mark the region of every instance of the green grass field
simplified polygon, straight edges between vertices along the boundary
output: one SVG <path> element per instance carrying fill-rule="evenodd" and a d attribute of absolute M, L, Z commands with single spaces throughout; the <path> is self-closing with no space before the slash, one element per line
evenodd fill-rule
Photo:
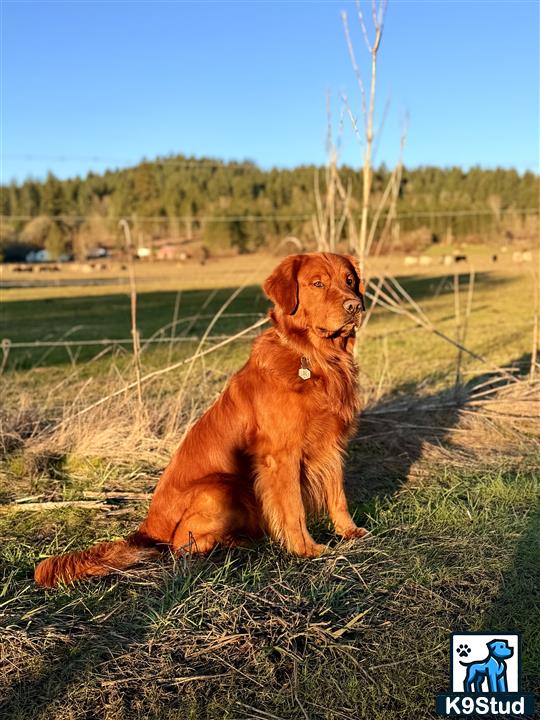
<path fill-rule="evenodd" d="M 346 464 L 347 491 L 358 522 L 372 530 L 370 538 L 357 542 L 337 542 L 324 518 L 313 522 L 313 536 L 329 545 L 329 552 L 313 562 L 289 557 L 269 540 L 247 549 L 217 550 L 207 558 L 170 556 L 126 573 L 49 593 L 33 585 L 32 568 L 41 557 L 127 534 L 144 516 L 148 495 L 185 429 L 209 405 L 249 352 L 250 339 L 237 341 L 143 385 L 143 407 L 138 406 L 135 390 L 120 394 L 85 414 L 79 412 L 135 379 L 130 344 L 77 346 L 77 341 L 130 338 L 128 286 L 20 288 L 3 291 L 2 334 L 14 343 L 70 339 L 70 347 L 10 348 L 2 376 L 0 488 L 0 716 L 20 720 L 104 718 L 108 720 L 185 718 L 332 719 L 433 718 L 436 694 L 448 689 L 450 631 L 519 629 L 523 634 L 523 688 L 540 694 L 540 468 L 538 383 L 529 382 L 533 319 L 531 271 L 484 266 L 476 272 L 470 314 L 467 318 L 468 269 L 460 269 L 458 296 L 454 276 L 439 268 L 398 279 L 441 333 L 455 339 L 459 324 L 465 346 L 487 362 L 463 355 L 456 385 L 457 348 L 402 316 L 376 306 L 361 337 L 359 358 L 364 409 Z M 210 321 L 237 286 L 246 285 L 211 329 L 210 336 L 228 335 L 252 324 L 268 309 L 259 285 L 276 259 L 251 257 L 170 271 L 138 272 L 138 324 L 143 338 L 142 375 L 191 357 Z M 173 317 L 181 342 L 170 343 Z M 167 341 L 143 346 L 152 335 Z M 506 367 L 507 376 L 495 373 L 493 365 Z"/>

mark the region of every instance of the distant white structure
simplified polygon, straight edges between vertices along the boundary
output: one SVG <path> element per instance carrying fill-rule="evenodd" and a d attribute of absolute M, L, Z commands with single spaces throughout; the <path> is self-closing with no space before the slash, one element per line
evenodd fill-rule
<path fill-rule="evenodd" d="M 404 262 L 405 266 L 413 266 L 418 264 L 419 260 L 417 257 L 413 256 L 407 256 L 404 258 Z"/>

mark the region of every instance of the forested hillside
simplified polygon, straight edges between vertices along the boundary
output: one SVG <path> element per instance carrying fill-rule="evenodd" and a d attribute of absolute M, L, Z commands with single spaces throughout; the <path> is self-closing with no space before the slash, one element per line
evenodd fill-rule
<path fill-rule="evenodd" d="M 119 241 L 118 218 L 125 217 L 131 220 L 137 244 L 150 244 L 160 239 L 175 241 L 200 241 L 210 250 L 234 248 L 241 252 L 273 245 L 288 234 L 296 235 L 307 245 L 314 242 L 312 218 L 315 208 L 314 178 L 316 166 L 263 170 L 251 162 L 227 163 L 206 158 L 196 159 L 179 155 L 140 163 L 134 167 L 60 181 L 51 173 L 44 182 L 30 180 L 18 185 L 13 183 L 1 188 L 2 240 L 3 249 L 14 244 L 48 248 L 53 256 L 68 248 L 80 255 L 90 246 L 100 243 L 112 245 Z M 475 237 L 485 241 L 495 235 L 512 237 L 529 231 L 537 217 L 531 211 L 538 207 L 539 177 L 532 173 L 518 174 L 515 170 L 499 169 L 495 170 L 423 167 L 404 170 L 397 208 L 403 238 L 422 230 L 443 237 Z M 360 172 L 348 167 L 341 167 L 340 174 L 344 187 L 351 187 L 351 209 L 359 214 L 361 191 Z M 387 168 L 381 167 L 374 172 L 374 199 L 381 195 L 391 174 Z M 320 171 L 321 183 L 324 192 L 324 173 Z"/>

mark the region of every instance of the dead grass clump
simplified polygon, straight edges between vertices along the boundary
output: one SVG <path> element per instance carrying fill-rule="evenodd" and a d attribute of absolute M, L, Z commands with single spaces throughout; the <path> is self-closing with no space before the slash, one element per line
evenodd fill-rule
<path fill-rule="evenodd" d="M 490 375 L 489 383 L 478 383 L 468 388 L 448 388 L 434 394 L 390 395 L 368 403 L 361 416 L 358 434 L 349 448 L 348 481 L 350 497 L 359 501 L 393 492 L 401 487 L 414 486 L 421 482 L 431 482 L 434 475 L 444 472 L 463 470 L 483 472 L 512 467 L 540 469 L 540 383 L 526 381 L 509 383 L 505 377 Z M 372 399 L 377 390 L 372 388 L 366 394 Z"/>

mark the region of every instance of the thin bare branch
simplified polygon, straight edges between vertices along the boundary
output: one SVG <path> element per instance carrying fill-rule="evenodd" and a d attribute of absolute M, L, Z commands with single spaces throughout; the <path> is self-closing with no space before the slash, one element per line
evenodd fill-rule
<path fill-rule="evenodd" d="M 342 94 L 341 97 L 346 110 L 350 120 L 353 131 L 357 140 L 360 145 L 363 145 L 363 140 L 357 124 L 357 118 L 353 114 L 349 104 L 348 99 L 346 94 Z"/>
<path fill-rule="evenodd" d="M 365 23 L 361 6 L 360 0 L 356 0 L 356 5 L 357 13 L 362 32 L 367 50 L 370 54 L 372 52 L 372 48 Z"/>
<path fill-rule="evenodd" d="M 503 368 L 492 363 L 486 358 L 467 348 L 435 327 L 429 320 L 414 301 L 413 307 L 420 310 L 421 315 L 415 314 L 399 303 L 390 295 L 381 288 L 378 299 L 368 289 L 366 292 L 367 297 L 389 311 L 408 317 L 412 322 L 439 337 L 489 368 L 504 377 L 512 383 L 518 383 L 521 381 L 509 373 Z M 403 290 L 401 286 L 395 278 L 391 278 L 395 285 Z M 407 293 L 406 298 L 411 298 Z"/>
<path fill-rule="evenodd" d="M 175 363 L 159 370 L 154 371 L 141 377 L 141 384 L 148 382 L 164 374 L 172 371 L 196 359 L 201 358 L 216 351 L 252 331 L 260 327 L 268 322 L 268 318 L 262 318 L 246 328 L 205 350 L 201 351 L 190 357 Z M 61 421 L 57 426 L 57 428 L 71 422 L 76 418 L 86 414 L 95 408 L 114 398 L 127 392 L 137 386 L 137 381 L 127 384 L 118 390 L 104 397 Z"/>
<path fill-rule="evenodd" d="M 351 62 L 361 94 L 362 108 L 364 119 L 366 119 L 367 115 L 366 96 L 365 89 L 362 77 L 356 58 L 350 35 L 347 14 L 344 10 L 341 14 L 343 23 L 347 45 Z"/>

